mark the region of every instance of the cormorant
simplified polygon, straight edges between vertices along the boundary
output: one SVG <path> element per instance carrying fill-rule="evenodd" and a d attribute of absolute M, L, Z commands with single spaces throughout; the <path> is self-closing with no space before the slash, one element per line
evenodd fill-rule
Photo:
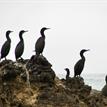
<path fill-rule="evenodd" d="M 107 74 L 105 78 L 106 83 L 104 87 L 103 87 L 101 91 L 104 96 L 107 96 Z"/>
<path fill-rule="evenodd" d="M 9 36 L 10 33 L 14 31 L 12 31 L 8 30 L 6 33 L 7 42 L 6 40 L 1 49 L 1 56 L 0 60 L 3 58 L 5 58 L 6 61 L 6 56 L 7 56 L 10 50 L 11 46 L 11 40 Z"/>
<path fill-rule="evenodd" d="M 106 83 L 107 85 L 107 74 L 105 78 Z"/>
<path fill-rule="evenodd" d="M 46 30 L 51 28 L 49 28 L 43 27 L 40 32 L 41 34 L 41 38 L 40 36 L 36 42 L 35 47 L 36 54 L 38 57 L 41 53 L 42 55 L 43 50 L 45 46 L 45 36 L 44 31 Z"/>
<path fill-rule="evenodd" d="M 18 43 L 15 49 L 15 56 L 16 60 L 21 57 L 24 51 L 24 41 L 22 37 L 23 33 L 27 32 L 29 31 L 21 30 L 19 33 L 20 42 Z"/>
<path fill-rule="evenodd" d="M 84 49 L 80 51 L 80 53 L 81 59 L 75 64 L 74 69 L 74 77 L 78 76 L 79 74 L 79 77 L 84 67 L 85 62 L 85 58 L 83 54 L 85 54 L 83 53 L 90 50 L 88 50 Z"/>
<path fill-rule="evenodd" d="M 67 79 L 68 79 L 70 74 L 70 70 L 67 68 L 65 68 L 66 73 L 67 71 L 66 78 Z"/>

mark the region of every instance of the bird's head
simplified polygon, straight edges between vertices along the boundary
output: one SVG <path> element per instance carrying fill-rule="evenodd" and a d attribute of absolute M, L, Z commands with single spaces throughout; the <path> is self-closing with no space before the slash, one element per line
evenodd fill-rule
<path fill-rule="evenodd" d="M 87 49 L 83 49 L 79 52 L 82 53 L 89 51 L 89 49 L 85 50 Z"/>
<path fill-rule="evenodd" d="M 69 71 L 69 68 L 65 68 L 64 70 Z"/>
<path fill-rule="evenodd" d="M 21 29 L 20 34 L 22 34 L 26 32 L 28 32 L 28 30 L 24 31 L 26 30 L 22 30 Z"/>
<path fill-rule="evenodd" d="M 8 30 L 6 33 L 6 35 L 8 35 L 12 32 L 14 31 Z"/>
<path fill-rule="evenodd" d="M 22 37 L 23 33 L 28 32 L 27 30 L 25 31 L 26 30 L 21 30 L 19 33 L 19 37 L 22 41 L 24 39 Z"/>
<path fill-rule="evenodd" d="M 107 85 L 107 74 L 105 78 L 106 83 Z"/>
<path fill-rule="evenodd" d="M 44 27 L 41 29 L 41 33 L 45 31 L 46 30 L 51 29 L 49 28 Z"/>
<path fill-rule="evenodd" d="M 66 78 L 69 77 L 70 73 L 70 72 L 69 68 L 65 68 L 66 73 L 67 71 Z"/>
<path fill-rule="evenodd" d="M 51 28 L 49 28 L 44 27 L 40 30 L 47 30 Z"/>

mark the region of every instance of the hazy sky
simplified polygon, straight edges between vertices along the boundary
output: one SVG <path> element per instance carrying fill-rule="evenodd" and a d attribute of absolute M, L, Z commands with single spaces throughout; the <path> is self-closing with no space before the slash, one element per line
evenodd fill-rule
<path fill-rule="evenodd" d="M 107 71 L 107 2 L 103 0 L 69 0 L 10 0 L 12 1 L 6 0 L 0 0 L 0 39 L 0 48 L 6 39 L 5 36 L 5 32 L 9 29 L 14 31 L 15 32 L 11 33 L 12 45 L 11 50 L 7 58 L 15 60 L 14 56 L 14 52 L 15 48 L 19 40 L 19 38 L 18 34 L 21 29 L 28 30 L 29 30 L 29 32 L 25 33 L 23 37 L 24 37 L 25 45 L 25 49 L 24 53 L 22 57 L 25 58 L 29 58 L 35 53 L 33 52 L 36 40 L 40 37 L 40 29 L 45 26 L 51 28 L 51 29 L 46 31 L 45 33 L 46 37 L 46 43 L 45 48 L 43 53 L 46 58 L 52 63 L 54 71 L 58 74 L 65 74 L 64 68 L 66 67 L 70 68 L 71 72 L 71 75 L 73 75 L 73 69 L 75 64 L 80 58 L 79 53 L 81 49 L 90 49 L 90 51 L 86 53 L 85 52 L 86 60 L 85 67 L 83 72 L 84 74 L 89 73 L 106 73 Z"/>

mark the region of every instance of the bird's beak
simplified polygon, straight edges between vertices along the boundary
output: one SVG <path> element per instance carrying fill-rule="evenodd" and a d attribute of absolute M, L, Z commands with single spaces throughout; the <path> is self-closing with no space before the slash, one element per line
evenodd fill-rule
<path fill-rule="evenodd" d="M 90 49 L 86 49 L 88 50 L 85 50 L 85 52 L 90 51 Z"/>
<path fill-rule="evenodd" d="M 47 30 L 51 28 L 46 28 Z"/>
<path fill-rule="evenodd" d="M 86 50 L 89 51 L 90 51 L 90 49 Z"/>
<path fill-rule="evenodd" d="M 68 68 L 63 69 L 66 70 Z"/>
<path fill-rule="evenodd" d="M 27 32 L 28 32 L 28 30 L 24 31 Z"/>
<path fill-rule="evenodd" d="M 11 32 L 13 32 L 12 30 Z"/>

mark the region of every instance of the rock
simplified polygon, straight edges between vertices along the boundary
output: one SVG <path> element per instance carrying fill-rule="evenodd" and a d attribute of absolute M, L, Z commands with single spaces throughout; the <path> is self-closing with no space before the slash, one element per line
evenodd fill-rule
<path fill-rule="evenodd" d="M 46 89 L 41 91 L 37 98 L 38 100 L 38 104 L 37 102 L 38 107 L 42 104 L 42 105 L 46 105 L 43 107 L 46 107 L 50 105 L 53 107 L 56 107 L 54 106 L 59 107 L 72 107 L 70 106 L 75 107 L 79 107 L 79 100 L 78 96 L 72 94 L 71 96 L 67 94 L 66 93 L 63 88 L 58 89 L 54 88 L 56 89 L 51 88 L 53 89 Z"/>
<path fill-rule="evenodd" d="M 1 98 L 0 99 L 0 107 L 3 107 L 3 104 Z"/>
<path fill-rule="evenodd" d="M 84 79 L 81 77 L 72 77 L 74 78 L 70 78 L 66 80 L 66 86 L 70 88 L 80 89 L 80 88 L 84 86 Z"/>
<path fill-rule="evenodd" d="M 84 99 L 86 96 L 90 95 L 92 89 L 91 86 L 85 85 L 84 80 L 82 77 L 75 77 L 67 79 L 65 83 L 66 87 L 70 89 L 72 93 L 76 93 L 79 97 L 80 99 Z"/>
<path fill-rule="evenodd" d="M 40 55 L 37 59 L 36 55 L 32 56 L 30 60 L 20 60 L 16 62 L 14 62 L 10 60 L 5 60 L 0 63 L 0 107 L 107 107 L 107 97 L 102 95 L 102 93 L 101 92 L 96 90 L 92 90 L 92 87 L 88 85 L 86 85 L 83 78 L 81 77 L 71 78 L 63 79 L 59 79 L 56 75 L 53 69 L 51 67 L 53 66 L 49 62 L 44 56 Z M 29 88 L 28 85 L 26 81 L 27 76 L 26 75 L 26 69 L 29 74 L 30 86 Z"/>
<path fill-rule="evenodd" d="M 88 106 L 89 107 L 105 107 L 103 103 L 103 95 L 102 97 L 101 93 L 96 93 L 98 94 L 94 94 L 89 96 L 85 98 L 85 101 Z"/>
<path fill-rule="evenodd" d="M 39 57 L 38 55 L 38 59 L 36 55 L 33 55 L 30 60 L 29 60 L 27 64 L 27 68 L 32 70 L 33 71 L 34 70 L 35 71 L 37 67 L 47 69 L 52 67 L 52 66 L 45 57 L 41 55 Z"/>
<path fill-rule="evenodd" d="M 29 60 L 30 59 L 25 59 L 25 60 L 22 58 L 21 58 L 17 60 L 17 63 L 24 64 L 26 64 Z"/>
<path fill-rule="evenodd" d="M 3 81 L 10 81 L 15 79 L 18 74 L 19 76 L 22 71 L 23 73 L 23 68 L 16 66 L 15 63 L 10 60 L 6 60 L 7 61 L 3 61 L 1 64 L 0 62 L 0 65 L 2 65 L 0 68 L 0 74 Z"/>
<path fill-rule="evenodd" d="M 34 82 L 39 82 L 53 84 L 54 83 L 55 73 L 52 69 L 51 66 L 52 68 L 52 66 L 45 57 L 41 55 L 37 58 L 36 54 L 34 57 L 33 55 L 26 65 L 27 69 L 29 69 L 30 73 L 29 71 L 30 75 L 30 79 L 29 79 L 31 83 Z M 25 75 L 27 74 L 23 74 Z M 22 76 L 24 77 L 26 76 Z"/>
<path fill-rule="evenodd" d="M 12 64 L 15 63 L 11 60 L 3 60 L 0 64 L 0 68 L 8 64 Z"/>

